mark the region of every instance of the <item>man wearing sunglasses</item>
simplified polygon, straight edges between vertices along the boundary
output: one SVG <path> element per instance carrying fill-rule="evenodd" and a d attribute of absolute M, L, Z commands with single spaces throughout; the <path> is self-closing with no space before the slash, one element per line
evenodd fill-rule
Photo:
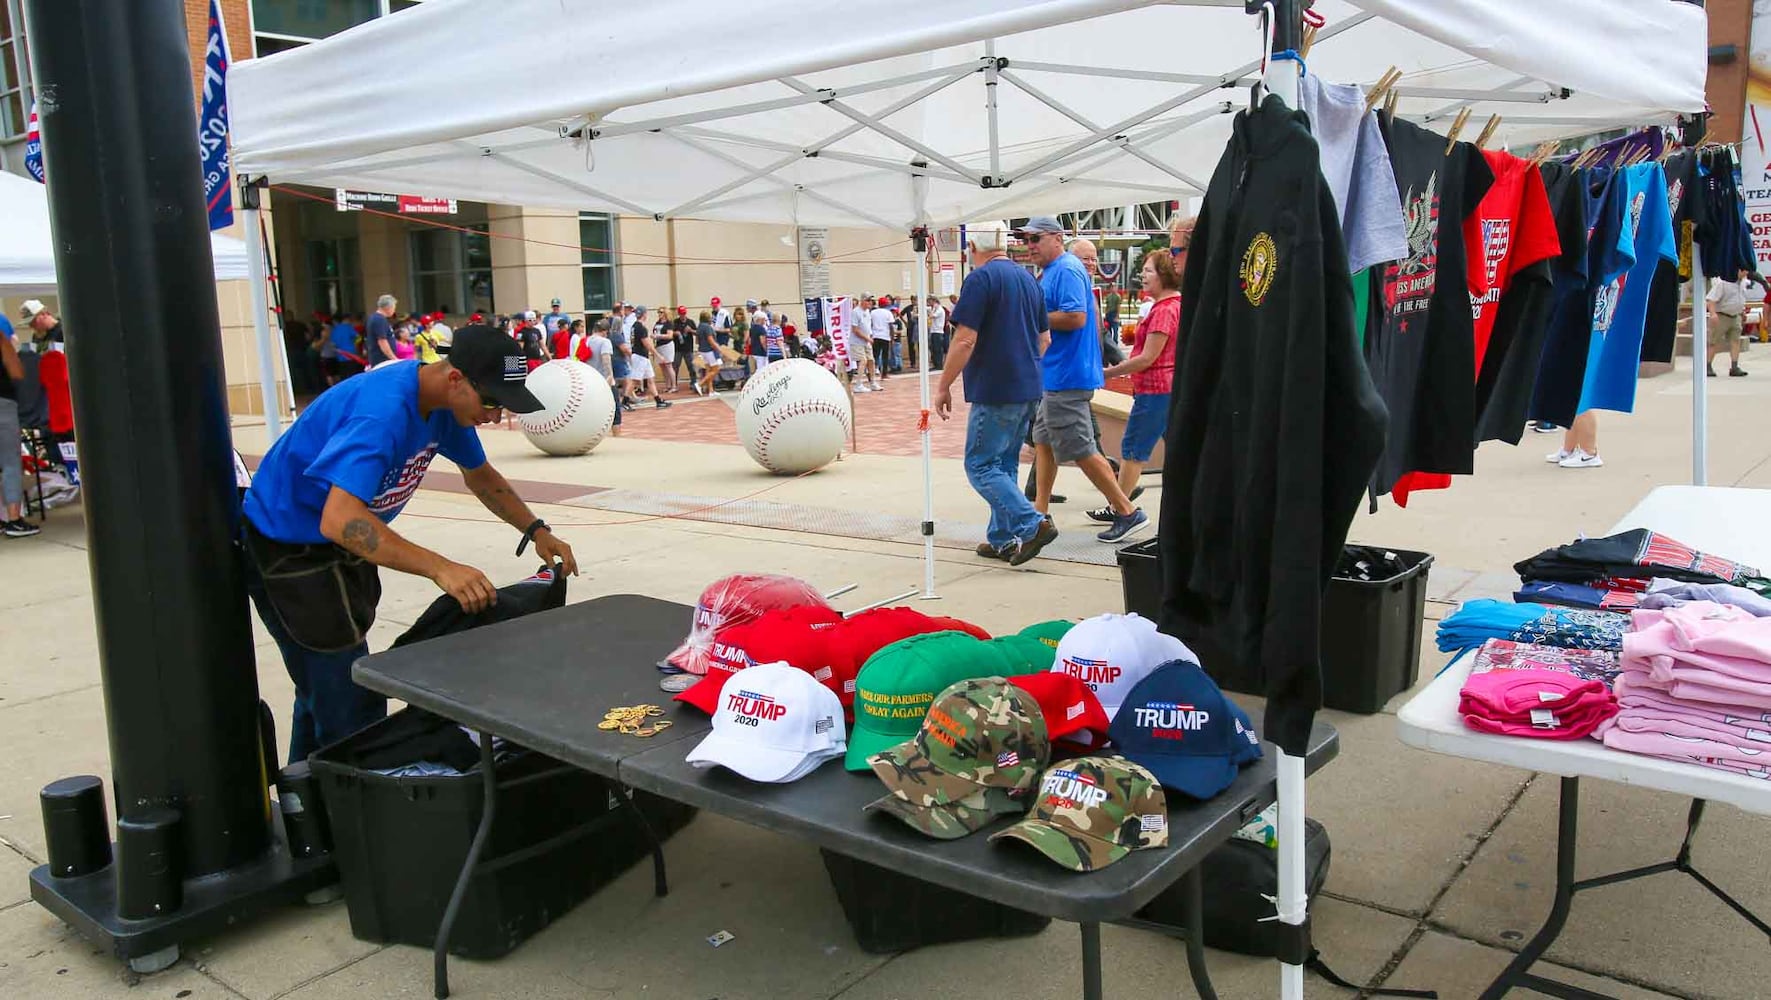
<path fill-rule="evenodd" d="M 265 625 L 278 644 L 296 690 L 289 759 L 295 761 L 385 715 L 385 699 L 352 683 L 350 665 L 368 652 L 365 639 L 380 593 L 379 566 L 428 578 L 470 613 L 483 611 L 497 600 L 496 589 L 482 572 L 408 540 L 390 526 L 420 486 L 435 454 L 451 460 L 486 509 L 519 531 L 549 565 L 576 575 L 573 550 L 534 515 L 503 476 L 487 460 L 474 428 L 502 420 L 504 411 L 531 413 L 543 407 L 523 383 L 529 369 L 520 345 L 489 326 L 472 325 L 455 332 L 446 358 L 427 365 L 414 360 L 385 365 L 322 393 L 265 455 L 243 503 L 247 588 Z"/>
<path fill-rule="evenodd" d="M 1104 385 L 1098 315 L 1090 275 L 1084 264 L 1064 247 L 1063 228 L 1053 216 L 1035 216 L 1017 231 L 1034 262 L 1042 269 L 1039 281 L 1047 314 L 1051 343 L 1042 356 L 1043 396 L 1031 429 L 1035 450 L 1036 497 L 1033 504 L 1043 515 L 1048 510 L 1059 464 L 1075 464 L 1103 495 L 1114 518 L 1096 537 L 1102 542 L 1115 543 L 1148 524 L 1147 515 L 1132 503 L 1119 486 L 1113 469 L 1100 451 L 1093 427 L 1092 396 Z"/>

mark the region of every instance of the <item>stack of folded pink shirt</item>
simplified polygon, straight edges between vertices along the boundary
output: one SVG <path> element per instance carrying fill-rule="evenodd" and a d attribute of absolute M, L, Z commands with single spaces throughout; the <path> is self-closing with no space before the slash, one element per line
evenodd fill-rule
<path fill-rule="evenodd" d="M 1771 779 L 1771 618 L 1759 618 L 1736 606 L 1696 600 L 1678 607 L 1632 612 L 1632 631 L 1624 636 L 1616 693 L 1622 709 L 1597 734 L 1609 747 Z"/>
<path fill-rule="evenodd" d="M 1496 734 L 1547 739 L 1570 740 L 1588 736 L 1618 712 L 1618 703 L 1612 692 L 1602 680 L 1581 678 L 1563 670 L 1505 668 L 1470 674 L 1461 691 L 1459 710 L 1469 728 Z"/>

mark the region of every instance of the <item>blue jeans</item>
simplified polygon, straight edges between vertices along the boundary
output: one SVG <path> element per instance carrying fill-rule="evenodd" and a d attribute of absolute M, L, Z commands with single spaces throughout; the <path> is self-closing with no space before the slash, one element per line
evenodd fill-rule
<path fill-rule="evenodd" d="M 1041 516 L 1022 492 L 1018 479 L 1018 460 L 1038 403 L 1030 401 L 1022 403 L 992 404 L 971 403 L 968 420 L 964 464 L 969 483 L 991 508 L 991 515 L 986 535 L 988 543 L 1000 549 L 1031 537 L 1039 527 Z"/>
<path fill-rule="evenodd" d="M 316 750 L 337 741 L 387 716 L 387 698 L 354 684 L 350 673 L 353 662 L 369 653 L 366 643 L 340 652 L 324 653 L 312 651 L 294 642 L 269 602 L 254 560 L 248 555 L 244 559 L 247 589 L 261 620 L 277 643 L 295 690 L 289 746 L 289 764 L 305 760 Z"/>

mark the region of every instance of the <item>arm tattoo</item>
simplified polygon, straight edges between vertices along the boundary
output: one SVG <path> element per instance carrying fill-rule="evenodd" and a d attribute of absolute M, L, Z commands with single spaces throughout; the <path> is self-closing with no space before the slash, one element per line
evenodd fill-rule
<path fill-rule="evenodd" d="M 369 519 L 355 518 L 348 522 L 342 532 L 342 542 L 345 547 L 364 555 L 372 554 L 378 549 L 380 542 L 379 533 Z"/>

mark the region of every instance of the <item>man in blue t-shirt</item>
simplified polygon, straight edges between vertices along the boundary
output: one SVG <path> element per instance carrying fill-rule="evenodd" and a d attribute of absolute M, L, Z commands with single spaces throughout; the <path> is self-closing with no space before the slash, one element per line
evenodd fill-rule
<path fill-rule="evenodd" d="M 1021 566 L 1059 535 L 1051 521 L 1041 516 L 1022 492 L 1017 477 L 1019 454 L 1042 395 L 1040 356 L 1048 344 L 1045 312 L 1038 287 L 1026 271 L 1005 257 L 1011 233 L 999 223 L 966 228 L 970 268 L 953 314 L 953 334 L 933 401 L 936 413 L 945 421 L 952 414 L 952 383 L 963 370 L 965 395 L 969 408 L 964 464 L 969 483 L 991 508 L 985 541 L 976 549 L 980 555 Z"/>
<path fill-rule="evenodd" d="M 1103 384 L 1099 321 L 1090 272 L 1063 244 L 1063 227 L 1051 216 L 1033 217 L 1017 231 L 1041 271 L 1040 283 L 1052 341 L 1042 360 L 1044 393 L 1033 426 L 1036 479 L 1035 507 L 1043 514 L 1048 510 L 1059 464 L 1075 464 L 1101 492 L 1111 510 L 1112 522 L 1096 536 L 1102 542 L 1117 542 L 1149 522 L 1146 515 L 1131 503 L 1119 486 L 1114 471 L 1099 449 L 1093 429 L 1092 396 Z"/>
<path fill-rule="evenodd" d="M 359 331 L 349 316 L 343 313 L 333 315 L 328 337 L 331 347 L 329 360 L 323 356 L 325 372 L 331 385 L 364 371 L 364 359 L 358 344 Z"/>
<path fill-rule="evenodd" d="M 393 364 L 348 381 L 320 395 L 273 446 L 262 462 L 243 502 L 247 586 L 263 623 L 277 642 L 296 690 L 290 745 L 291 763 L 385 715 L 385 698 L 356 686 L 349 677 L 352 663 L 369 652 L 364 638 L 380 591 L 376 566 L 429 578 L 472 614 L 497 601 L 495 588 L 480 570 L 452 561 L 397 534 L 390 525 L 418 489 L 434 456 L 439 453 L 459 466 L 463 480 L 488 510 L 520 531 L 545 561 L 575 575 L 577 568 L 571 548 L 539 520 L 486 458 L 474 427 L 502 420 L 503 410 L 527 414 L 543 407 L 523 384 L 528 369 L 516 342 L 488 326 L 468 326 L 456 332 L 448 358 L 425 366 L 415 360 Z"/>
<path fill-rule="evenodd" d="M 365 350 L 369 368 L 395 358 L 392 345 L 395 340 L 390 320 L 397 308 L 397 300 L 392 294 L 384 294 L 378 298 L 375 312 L 368 317 L 365 332 Z"/>

